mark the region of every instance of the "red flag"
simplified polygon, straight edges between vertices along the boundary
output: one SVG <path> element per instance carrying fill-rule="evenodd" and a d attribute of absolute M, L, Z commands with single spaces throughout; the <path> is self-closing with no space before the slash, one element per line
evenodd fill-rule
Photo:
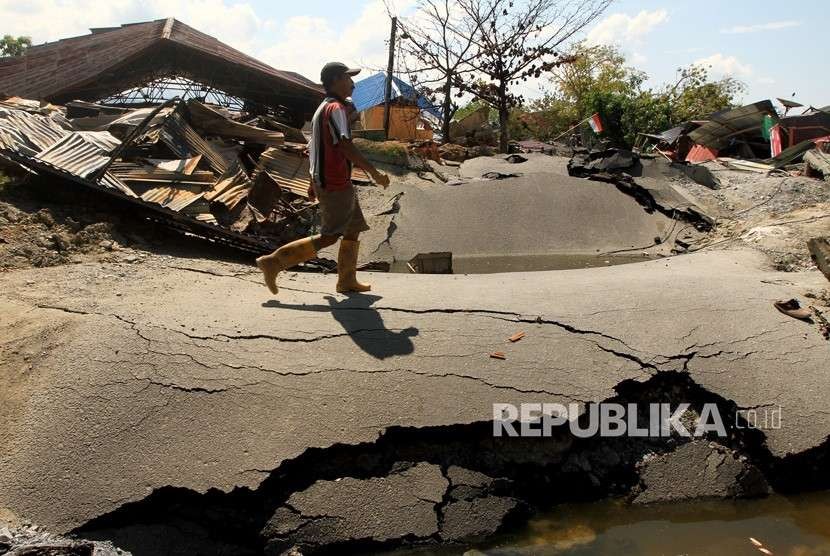
<path fill-rule="evenodd" d="M 774 157 L 780 154 L 782 150 L 782 139 L 781 128 L 779 124 L 775 124 L 770 130 L 771 155 Z"/>

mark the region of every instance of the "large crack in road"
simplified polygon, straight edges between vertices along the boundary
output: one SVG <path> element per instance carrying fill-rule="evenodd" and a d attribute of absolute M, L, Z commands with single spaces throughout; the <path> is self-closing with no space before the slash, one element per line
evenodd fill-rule
<path fill-rule="evenodd" d="M 676 470 L 697 477 L 717 453 L 713 483 L 705 486 L 713 495 L 758 496 L 773 488 L 781 492 L 828 487 L 828 479 L 820 470 L 830 459 L 830 440 L 801 457 L 777 458 L 768 451 L 762 431 L 730 424 L 727 438 L 682 439 L 676 436 L 662 439 L 587 439 L 574 437 L 567 427 L 557 427 L 546 439 L 532 443 L 520 438 L 493 438 L 491 421 L 440 427 L 411 428 L 391 426 L 373 442 L 311 449 L 271 470 L 251 470 L 268 474 L 258 488 L 201 494 L 187 489 L 163 486 L 141 501 L 132 502 L 77 529 L 75 533 L 91 539 L 111 539 L 139 554 L 149 553 L 143 543 L 135 540 L 137 531 L 155 531 L 168 546 L 214 554 L 230 549 L 242 554 L 278 554 L 293 546 L 308 554 L 362 553 L 404 545 L 433 545 L 439 543 L 461 543 L 500 531 L 555 503 L 613 496 L 629 496 L 634 502 L 683 499 L 685 483 L 677 477 L 666 482 L 666 469 L 653 473 L 648 466 L 672 467 L 674 457 L 684 463 Z M 604 402 L 645 404 L 673 400 L 691 401 L 690 420 L 700 415 L 702 404 L 716 403 L 728 423 L 740 423 L 737 405 L 703 389 L 685 373 L 663 371 L 644 382 L 630 381 L 617 385 L 617 394 Z M 367 520 L 358 507 L 387 516 L 382 522 Z M 171 522 L 192 532 L 184 535 L 167 527 Z M 470 523 L 470 511 L 479 518 Z"/>

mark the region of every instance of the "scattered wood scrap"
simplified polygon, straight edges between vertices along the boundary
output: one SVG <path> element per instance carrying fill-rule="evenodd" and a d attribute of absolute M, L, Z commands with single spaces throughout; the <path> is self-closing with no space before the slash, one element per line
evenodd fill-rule
<path fill-rule="evenodd" d="M 810 239 L 808 242 L 808 247 L 811 257 L 821 272 L 830 280 L 830 238 L 824 237 Z"/>

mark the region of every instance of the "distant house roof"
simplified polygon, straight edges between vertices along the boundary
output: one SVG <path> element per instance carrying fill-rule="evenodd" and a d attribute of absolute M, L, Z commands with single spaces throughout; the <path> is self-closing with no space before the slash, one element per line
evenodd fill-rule
<path fill-rule="evenodd" d="M 381 72 L 357 82 L 352 97 L 353 101 L 358 111 L 363 111 L 378 105 L 383 104 L 385 95 L 386 74 Z M 413 100 L 417 100 L 417 105 L 437 118 L 441 118 L 441 110 L 430 102 L 426 97 L 421 94 L 411 85 L 392 75 L 392 82 L 391 99 L 402 97 Z"/>
<path fill-rule="evenodd" d="M 22 56 L 0 58 L 0 93 L 61 103 L 76 99 L 94 101 L 146 83 L 158 77 L 176 75 L 207 84 L 234 96 L 273 107 L 285 107 L 301 117 L 309 117 L 324 96 L 320 86 L 296 73 L 278 70 L 172 18 L 92 30 L 91 34 L 31 47 Z"/>

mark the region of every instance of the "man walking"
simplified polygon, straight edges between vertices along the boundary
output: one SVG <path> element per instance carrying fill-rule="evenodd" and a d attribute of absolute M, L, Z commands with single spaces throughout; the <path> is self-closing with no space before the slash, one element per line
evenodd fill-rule
<path fill-rule="evenodd" d="M 356 165 L 368 173 L 375 183 L 385 188 L 389 185 L 389 177 L 379 172 L 352 144 L 350 125 L 350 111 L 354 108 L 348 100 L 354 89 L 352 77 L 361 70 L 348 68 L 345 64 L 334 62 L 325 65 L 321 72 L 321 79 L 327 95 L 312 118 L 312 137 L 309 145 L 310 175 L 309 197 L 318 199 L 321 218 L 321 234 L 297 240 L 283 246 L 272 253 L 256 259 L 257 265 L 263 273 L 266 285 L 273 294 L 278 294 L 277 277 L 279 272 L 315 257 L 318 251 L 333 244 L 341 237 L 337 265 L 338 272 L 337 292 L 362 292 L 370 290 L 370 285 L 356 281 L 356 270 L 360 233 L 369 229 L 360 207 L 351 179 L 352 164 Z"/>

